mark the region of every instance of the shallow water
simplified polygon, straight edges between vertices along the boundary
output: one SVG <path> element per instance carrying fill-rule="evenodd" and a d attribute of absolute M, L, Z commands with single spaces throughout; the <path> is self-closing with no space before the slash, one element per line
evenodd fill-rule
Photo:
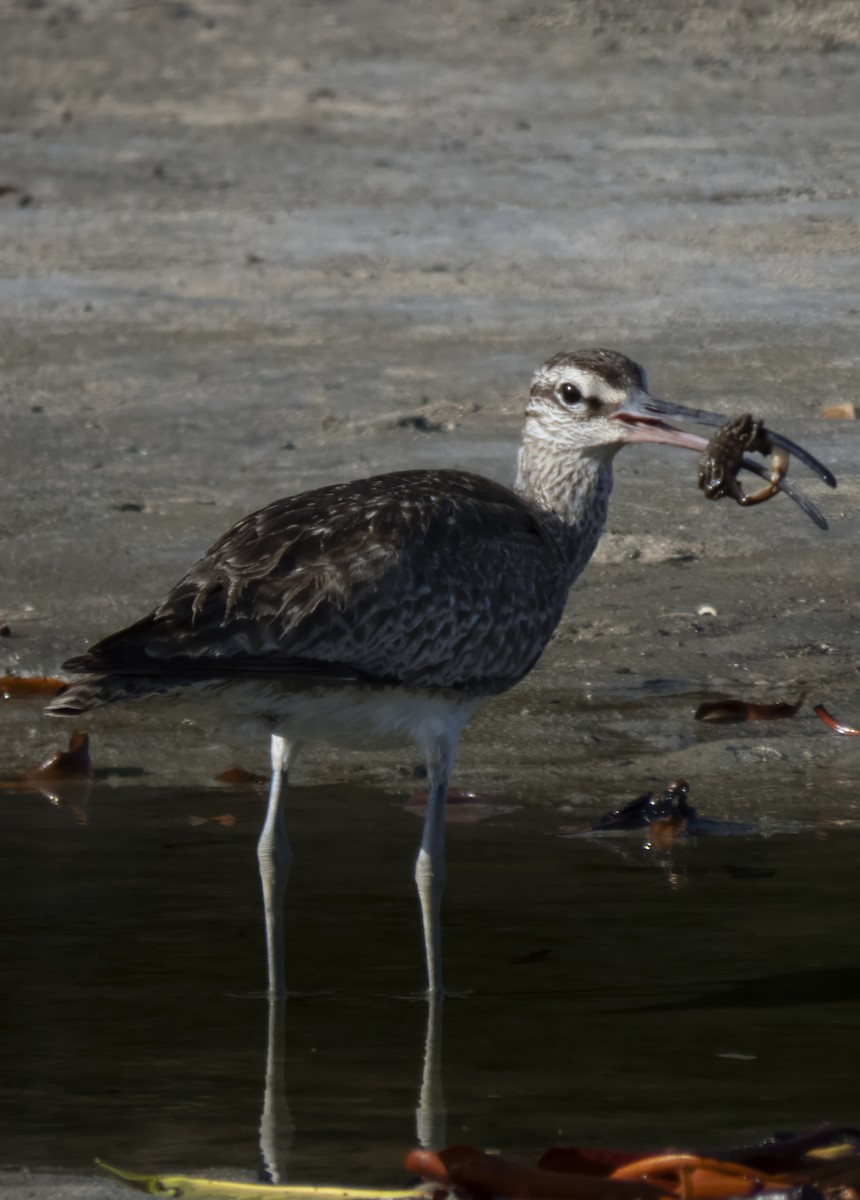
<path fill-rule="evenodd" d="M 509 798 L 511 807 L 477 823 L 449 822 L 443 957 L 450 997 L 444 1007 L 441 1070 L 449 1142 L 467 1141 L 530 1157 L 556 1141 L 641 1146 L 719 1144 L 827 1121 L 856 1122 L 856 1067 L 860 1030 L 860 948 L 856 916 L 860 832 L 798 823 L 794 832 L 687 839 L 660 853 L 645 851 L 641 835 L 596 840 L 558 836 L 566 819 L 547 800 Z M 48 1167 L 88 1167 L 96 1155 L 135 1169 L 183 1170 L 256 1169 L 266 1050 L 265 972 L 254 846 L 265 798 L 261 789 L 158 789 L 95 783 L 89 796 L 58 808 L 37 794 L 8 790 L 2 795 L 3 1013 L 0 1023 L 0 1162 Z M 288 896 L 288 973 L 297 994 L 286 1009 L 281 1150 L 294 1180 L 396 1182 L 404 1151 L 416 1142 L 415 1110 L 424 1050 L 423 960 L 410 871 L 421 823 L 401 794 L 354 788 L 296 787 L 289 817 L 295 860 Z"/>

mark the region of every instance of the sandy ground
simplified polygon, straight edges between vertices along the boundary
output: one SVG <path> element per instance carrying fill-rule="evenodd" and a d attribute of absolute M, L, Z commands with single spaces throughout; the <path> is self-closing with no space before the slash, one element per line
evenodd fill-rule
<path fill-rule="evenodd" d="M 838 493 L 809 484 L 832 527 L 823 535 L 783 498 L 752 512 L 701 500 L 692 458 L 641 449 L 622 456 L 608 532 L 539 671 L 475 722 L 460 757 L 458 783 L 553 788 L 575 803 L 610 778 L 625 796 L 670 773 L 725 783 L 723 809 L 741 794 L 802 796 L 857 814 L 857 743 L 829 736 L 808 710 L 790 729 L 695 730 L 692 701 L 719 689 L 768 700 L 803 691 L 860 723 L 856 670 L 857 423 L 822 420 L 822 405 L 855 398 L 858 371 L 860 7 L 855 1 L 729 2 L 418 3 L 197 0 L 193 3 L 10 0 L 0 8 L 0 147 L 2 470 L 0 613 L 13 635 L 0 641 L 0 671 L 49 672 L 90 639 L 144 612 L 230 521 L 280 494 L 396 466 L 459 465 L 510 478 L 530 371 L 556 350 L 606 344 L 643 361 L 656 394 L 733 413 L 752 409 L 827 460 L 841 478 Z M 213 761 L 265 765 L 265 745 L 239 746 L 228 730 L 174 729 L 156 714 L 107 714 L 93 736 L 101 766 L 144 761 L 154 777 L 210 778 Z M 66 736 L 62 727 L 19 709 L 3 712 L 3 773 L 30 766 Z M 394 764 L 319 753 L 319 777 L 390 780 Z M 50 1183 L 0 1177 L 0 1188 L 26 1197 L 59 1194 Z M 110 1187 L 86 1183 L 88 1198 L 111 1194 Z"/>

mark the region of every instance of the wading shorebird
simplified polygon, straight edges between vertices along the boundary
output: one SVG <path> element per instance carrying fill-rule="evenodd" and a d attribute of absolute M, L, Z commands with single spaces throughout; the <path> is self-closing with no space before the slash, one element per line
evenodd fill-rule
<path fill-rule="evenodd" d="M 68 684 L 46 709 L 53 715 L 77 714 L 114 702 L 160 695 L 187 701 L 199 714 L 208 700 L 235 719 L 252 717 L 271 737 L 272 774 L 267 812 L 258 847 L 265 908 L 270 996 L 284 995 L 283 902 L 291 855 L 282 813 L 290 766 L 304 741 L 362 748 L 415 743 L 426 758 L 428 801 L 415 874 L 422 914 L 430 996 L 442 995 L 440 912 L 444 873 L 444 819 L 446 795 L 460 733 L 481 702 L 514 686 L 534 667 L 562 616 L 571 585 L 589 561 L 605 524 L 615 453 L 631 443 L 659 443 L 702 453 L 707 440 L 666 423 L 667 415 L 721 427 L 726 417 L 661 401 L 649 395 L 644 369 L 620 353 L 597 349 L 555 355 L 535 373 L 528 402 L 514 488 L 459 470 L 408 470 L 337 484 L 276 501 L 238 522 L 200 559 L 151 613 L 63 664 L 86 679 Z M 834 476 L 799 447 L 769 430 L 765 449 L 783 453 L 770 490 L 785 490 L 821 525 L 827 525 L 812 503 L 784 476 L 788 452 L 796 455 L 833 487 Z M 767 477 L 769 472 L 740 449 L 730 463 Z"/>

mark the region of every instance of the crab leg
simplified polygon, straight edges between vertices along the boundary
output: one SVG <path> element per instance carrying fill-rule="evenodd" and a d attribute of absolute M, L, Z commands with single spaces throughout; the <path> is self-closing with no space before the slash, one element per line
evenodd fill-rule
<path fill-rule="evenodd" d="M 829 527 L 826 519 L 818 508 L 797 485 L 787 478 L 780 478 L 776 485 L 777 490 L 783 491 L 787 495 L 809 516 L 818 527 L 825 530 Z M 741 466 L 765 479 L 769 479 L 768 472 L 763 465 L 744 455 Z"/>
<path fill-rule="evenodd" d="M 738 498 L 738 503 L 744 506 L 749 506 L 761 503 L 772 497 L 779 490 L 781 482 L 786 475 L 790 464 L 790 456 L 784 448 L 772 450 L 770 481 L 762 488 L 753 493 L 743 494 Z"/>

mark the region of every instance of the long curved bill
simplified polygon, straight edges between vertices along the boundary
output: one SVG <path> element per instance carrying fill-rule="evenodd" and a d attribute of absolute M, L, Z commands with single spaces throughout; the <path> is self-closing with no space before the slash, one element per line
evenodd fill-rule
<path fill-rule="evenodd" d="M 649 442 L 668 445 L 701 453 L 708 448 L 708 441 L 700 435 L 680 429 L 662 419 L 667 415 L 717 429 L 726 423 L 726 416 L 705 410 L 690 408 L 654 397 L 644 391 L 629 398 L 613 416 L 626 426 L 624 441 L 629 444 Z M 789 438 L 767 429 L 767 436 L 773 445 L 782 449 L 805 464 L 829 487 L 836 488 L 837 482 L 832 472 L 807 451 Z M 784 492 L 822 529 L 828 528 L 826 519 L 817 507 L 795 483 L 785 477 L 779 480 L 778 489 Z M 766 467 L 748 456 L 743 456 L 742 467 L 766 479 L 771 477 Z"/>

